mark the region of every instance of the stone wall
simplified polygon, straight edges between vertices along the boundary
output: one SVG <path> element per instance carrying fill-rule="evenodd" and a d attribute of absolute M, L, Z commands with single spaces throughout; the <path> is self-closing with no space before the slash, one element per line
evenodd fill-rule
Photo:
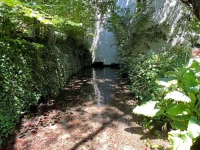
<path fill-rule="evenodd" d="M 105 19 L 100 20 L 102 19 L 100 18 L 104 18 L 100 15 L 98 15 L 98 19 L 95 26 L 96 27 L 95 31 L 95 35 L 96 35 L 93 40 L 92 48 L 93 52 L 92 57 L 93 63 L 96 62 L 102 62 L 106 65 L 110 65 L 112 63 L 118 63 L 118 59 L 117 52 L 118 48 L 117 48 L 113 33 L 108 31 L 108 30 L 104 28 L 103 23 L 105 23 Z"/>
<path fill-rule="evenodd" d="M 143 23 L 146 25 L 141 26 L 144 35 L 139 37 L 135 36 L 136 35 L 141 34 L 137 31 L 141 32 L 136 28 L 134 28 L 134 24 L 139 20 L 135 19 L 131 20 L 132 24 L 130 26 L 131 32 L 133 36 L 131 40 L 137 39 L 137 45 L 133 47 L 135 52 L 142 51 L 147 51 L 150 49 L 157 51 L 170 48 L 176 45 L 184 44 L 188 44 L 192 37 L 192 33 L 189 29 L 190 21 L 189 23 L 190 14 L 188 14 L 184 11 L 185 5 L 179 0 L 147 0 L 140 2 L 147 3 L 147 7 L 143 13 L 144 15 L 149 14 L 148 18 L 146 22 Z M 93 52 L 93 62 L 102 62 L 107 65 L 114 63 L 119 63 L 118 52 L 119 47 L 116 46 L 115 35 L 111 32 L 104 28 L 103 24 L 107 23 L 105 18 L 110 17 L 107 15 L 103 15 L 105 16 L 98 15 L 96 25 L 96 35 L 93 40 L 92 48 Z M 137 11 L 136 6 L 138 0 L 118 0 L 117 5 L 121 7 L 121 8 L 125 8 L 130 7 L 132 12 Z M 158 35 L 158 30 L 162 36 Z"/>
<path fill-rule="evenodd" d="M 190 30 L 190 21 L 189 23 L 190 14 L 187 14 L 184 10 L 185 6 L 183 4 L 180 0 L 152 0 L 146 2 L 150 4 L 147 6 L 147 10 L 143 13 L 150 13 L 150 14 L 149 18 L 144 27 L 144 31 L 148 33 L 149 35 L 148 31 L 151 30 L 150 34 L 154 35 L 155 33 L 155 40 L 154 38 L 153 40 L 151 35 L 151 39 L 146 38 L 144 39 L 140 39 L 144 42 L 140 46 L 140 44 L 136 46 L 135 50 L 138 51 L 145 51 L 151 49 L 155 50 L 156 51 L 160 50 L 167 49 L 176 45 L 184 44 L 189 45 L 193 34 Z M 160 39 L 159 34 L 157 37 L 156 35 L 158 31 L 159 30 L 161 34 L 166 35 Z M 153 31 L 152 28 L 156 28 Z M 138 20 L 133 20 L 136 21 Z"/>
<path fill-rule="evenodd" d="M 106 25 L 106 18 L 110 16 L 106 14 L 104 16 L 100 15 L 97 15 L 97 21 L 95 25 L 96 28 L 95 31 L 96 36 L 94 37 L 92 46 L 93 54 L 93 62 L 103 62 L 105 66 L 106 65 L 109 65 L 113 63 L 119 63 L 118 52 L 118 48 L 116 43 L 115 36 L 113 32 L 109 32 L 104 26 L 105 23 Z M 117 5 L 118 6 L 122 7 L 120 8 L 125 8 L 131 5 L 133 5 L 132 10 L 134 11 L 135 9 L 133 4 L 135 4 L 135 0 L 118 0 Z"/>

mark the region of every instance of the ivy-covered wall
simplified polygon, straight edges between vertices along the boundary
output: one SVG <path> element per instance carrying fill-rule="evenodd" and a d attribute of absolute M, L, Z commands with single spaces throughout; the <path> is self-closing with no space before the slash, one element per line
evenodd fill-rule
<path fill-rule="evenodd" d="M 20 122 L 20 117 L 30 109 L 30 107 L 36 105 L 41 98 L 42 97 L 46 98 L 56 96 L 63 87 L 70 76 L 78 72 L 82 68 L 91 65 L 92 61 L 90 51 L 88 50 L 89 44 L 89 33 L 93 31 L 93 22 L 91 21 L 94 15 L 95 7 L 98 3 L 90 4 L 89 2 L 80 0 L 74 1 L 36 1 L 32 2 L 20 0 L 4 0 L 0 2 L 0 62 L 0 148 L 4 138 L 14 132 L 16 124 Z"/>
<path fill-rule="evenodd" d="M 55 96 L 63 87 L 70 76 L 78 72 L 81 68 L 86 66 L 91 65 L 91 57 L 90 53 L 84 46 L 80 46 L 75 49 L 75 47 L 68 44 L 48 45 L 44 46 L 36 44 L 34 44 L 24 40 L 1 40 L 0 43 L 0 65 L 0 100 L 0 139 L 4 137 L 13 132 L 13 128 L 17 123 L 19 118 L 24 111 L 26 112 L 32 105 L 36 105 L 41 96 Z"/>

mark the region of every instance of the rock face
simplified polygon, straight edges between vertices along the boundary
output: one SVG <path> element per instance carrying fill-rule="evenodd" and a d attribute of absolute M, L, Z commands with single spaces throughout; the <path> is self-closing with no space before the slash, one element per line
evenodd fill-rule
<path fill-rule="evenodd" d="M 153 0 L 151 1 L 150 1 L 144 14 L 149 14 L 148 18 L 146 22 L 143 30 L 145 33 L 144 38 L 140 40 L 142 44 L 138 44 L 135 49 L 135 51 L 142 51 L 140 50 L 146 51 L 150 49 L 157 51 L 164 50 L 176 45 L 185 44 L 189 44 L 189 41 L 192 36 L 190 33 L 190 14 L 187 14 L 185 10 L 184 10 L 186 6 L 180 1 L 172 0 Z"/>
<path fill-rule="evenodd" d="M 167 49 L 173 46 L 183 44 L 189 44 L 189 38 L 191 38 L 191 35 L 189 35 L 190 21 L 190 15 L 185 12 L 184 10 L 186 6 L 182 1 L 186 2 L 186 0 L 179 1 L 173 0 L 153 0 L 149 1 L 140 1 L 142 3 L 146 3 L 147 7 L 143 13 L 144 15 L 148 14 L 148 18 L 142 27 L 145 35 L 138 37 L 134 35 L 140 35 L 140 30 L 136 29 L 138 28 L 133 29 L 134 23 L 138 21 L 133 19 L 130 25 L 131 33 L 133 33 L 131 42 L 135 40 L 133 39 L 137 39 L 138 43 L 134 48 L 134 51 L 147 51 L 152 48 L 154 51 L 158 51 Z M 115 37 L 114 33 L 110 32 L 106 30 L 103 24 L 106 24 L 106 18 L 110 16 L 106 15 L 103 16 L 98 15 L 96 25 L 96 35 L 93 40 L 93 47 L 92 45 L 93 53 L 93 62 L 103 62 L 103 64 L 108 65 L 115 63 L 119 63 L 118 52 L 118 48 L 116 45 Z M 121 8 L 125 8 L 130 7 L 131 13 L 137 10 L 136 5 L 139 1 L 133 0 L 118 0 L 117 5 L 121 7 Z M 194 12 L 196 12 L 199 5 L 196 1 L 192 6 Z M 188 0 L 187 3 L 189 5 L 190 0 Z"/>
<path fill-rule="evenodd" d="M 134 48 L 134 51 L 139 52 L 143 51 L 147 51 L 151 49 L 157 51 L 164 50 L 174 46 L 179 45 L 185 44 L 186 45 L 190 45 L 190 41 L 192 36 L 189 32 L 191 23 L 190 22 L 191 14 L 188 14 L 184 9 L 188 5 L 194 13 L 198 17 L 200 17 L 199 9 L 200 3 L 194 0 L 161 0 L 141 1 L 139 2 L 135 0 L 118 0 L 117 5 L 121 7 L 121 8 L 125 8 L 130 7 L 131 13 L 139 11 L 136 9 L 136 4 L 142 3 L 148 5 L 142 13 L 142 15 L 148 15 L 148 19 L 144 23 L 139 26 L 145 34 L 141 36 L 141 30 L 138 30 L 138 27 L 134 27 L 136 22 L 138 21 L 137 19 L 129 20 L 133 22 L 127 28 L 132 34 L 132 41 L 136 40 L 137 41 Z M 118 47 L 116 46 L 115 35 L 107 30 L 105 28 L 103 24 L 106 23 L 106 18 L 110 16 L 103 15 L 105 16 L 98 16 L 98 20 L 96 23 L 96 36 L 93 40 L 93 62 L 102 62 L 107 65 L 114 63 L 119 63 L 118 54 L 117 56 L 118 51 Z M 187 5 L 184 5 L 185 2 Z"/>

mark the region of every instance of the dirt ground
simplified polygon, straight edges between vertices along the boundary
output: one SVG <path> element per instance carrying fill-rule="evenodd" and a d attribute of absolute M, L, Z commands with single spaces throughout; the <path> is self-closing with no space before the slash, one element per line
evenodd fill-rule
<path fill-rule="evenodd" d="M 117 75 L 117 70 L 109 68 L 99 69 L 93 69 L 89 68 L 81 72 L 70 80 L 66 85 L 63 90 L 57 98 L 49 100 L 48 104 L 41 103 L 30 113 L 24 116 L 20 125 L 16 130 L 16 134 L 11 136 L 4 142 L 2 150 L 147 150 L 166 149 L 170 146 L 167 140 L 167 134 L 158 129 L 149 132 L 142 127 L 142 117 L 131 114 L 132 108 L 137 104 L 134 100 L 134 96 L 128 88 L 125 81 Z"/>

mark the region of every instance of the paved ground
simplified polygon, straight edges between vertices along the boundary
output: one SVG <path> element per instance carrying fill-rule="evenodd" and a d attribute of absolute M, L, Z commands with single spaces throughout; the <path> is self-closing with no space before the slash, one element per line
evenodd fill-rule
<path fill-rule="evenodd" d="M 142 150 L 159 149 L 166 149 L 169 145 L 166 134 L 158 130 L 155 132 L 147 132 L 142 127 L 142 118 L 131 114 L 132 109 L 136 104 L 133 98 L 133 94 L 128 89 L 124 80 L 120 79 L 117 73 L 118 70 L 109 68 L 99 69 L 92 69 L 90 68 L 83 71 L 71 79 L 57 98 L 49 101 L 48 105 L 42 104 L 38 105 L 34 112 L 30 115 L 25 116 L 20 127 L 15 135 L 9 137 L 7 141 L 3 143 L 6 146 L 2 149 L 9 150 Z"/>

